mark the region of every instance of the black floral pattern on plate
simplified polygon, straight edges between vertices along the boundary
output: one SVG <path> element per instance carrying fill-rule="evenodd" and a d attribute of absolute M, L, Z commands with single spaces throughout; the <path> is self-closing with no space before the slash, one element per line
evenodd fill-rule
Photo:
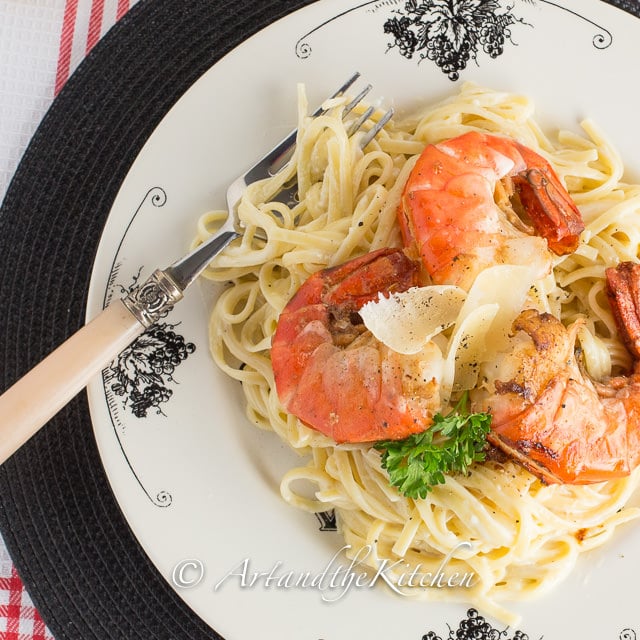
<path fill-rule="evenodd" d="M 169 400 L 173 393 L 169 385 L 175 382 L 173 375 L 175 370 L 196 348 L 194 344 L 185 342 L 185 338 L 174 330 L 177 325 L 164 322 L 157 323 L 148 329 L 123 351 L 119 355 L 109 367 L 115 379 L 111 384 L 111 390 L 118 396 L 124 397 L 126 405 L 137 418 L 145 418 L 149 410 L 153 408 L 157 414 L 163 414 L 161 405 Z"/>
<path fill-rule="evenodd" d="M 490 623 L 475 609 L 472 608 L 468 610 L 465 618 L 459 622 L 456 630 L 449 626 L 449 632 L 446 637 L 440 636 L 435 631 L 430 631 L 423 635 L 421 640 L 535 640 L 526 633 L 520 630 L 509 630 L 509 628 L 499 629 L 495 627 Z M 636 640 L 636 633 L 633 629 L 627 628 L 621 631 L 617 640 Z M 542 637 L 534 639 L 537 640 L 542 640 Z"/>
<path fill-rule="evenodd" d="M 511 29 L 514 24 L 527 24 L 512 13 L 513 6 L 502 8 L 499 0 L 407 0 L 403 10 L 397 10 L 398 17 L 392 16 L 384 23 L 384 31 L 395 38 L 388 48 L 397 48 L 401 55 L 411 60 L 417 53 L 420 60 L 428 59 L 433 62 L 453 81 L 459 79 L 459 72 L 465 69 L 469 60 L 476 61 L 480 50 L 492 58 L 500 57 L 507 41 L 513 43 Z"/>
<path fill-rule="evenodd" d="M 498 629 L 491 625 L 484 617 L 479 614 L 477 610 L 472 608 L 468 610 L 465 618 L 459 622 L 457 629 L 453 629 L 449 626 L 449 634 L 444 638 L 431 631 L 423 635 L 421 640 L 531 640 L 527 634 L 520 630 L 515 630 L 511 632 L 507 629 Z"/>

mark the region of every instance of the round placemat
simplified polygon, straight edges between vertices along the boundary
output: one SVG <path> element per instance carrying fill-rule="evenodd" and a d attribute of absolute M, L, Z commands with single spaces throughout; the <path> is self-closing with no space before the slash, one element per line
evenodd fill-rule
<path fill-rule="evenodd" d="M 145 141 L 173 104 L 203 72 L 248 36 L 311 0 L 234 0 L 141 0 L 104 38 L 81 65 L 54 102 L 26 152 L 0 210 L 0 388 L 5 389 L 83 324 L 91 268 L 102 228 L 120 186 Z M 17 453 L 0 468 L 0 530 L 31 597 L 57 640 L 174 640 L 220 638 L 187 607 L 149 561 L 123 517 L 106 478 L 92 432 L 86 396 L 83 392 Z M 640 17 L 638 0 L 607 0 L 612 4 Z"/>

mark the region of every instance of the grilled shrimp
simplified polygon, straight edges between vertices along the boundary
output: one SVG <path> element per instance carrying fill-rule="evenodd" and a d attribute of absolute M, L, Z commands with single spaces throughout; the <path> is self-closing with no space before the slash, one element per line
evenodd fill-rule
<path fill-rule="evenodd" d="M 522 312 L 515 321 L 512 349 L 490 366 L 486 387 L 474 394 L 474 403 L 479 409 L 492 413 L 492 430 L 488 439 L 547 483 L 587 484 L 626 476 L 640 464 L 640 286 L 640 264 L 621 263 L 618 267 L 607 269 L 607 291 L 620 334 L 635 362 L 634 371 L 626 376 L 615 376 L 604 382 L 594 381 L 587 375 L 576 356 L 575 341 L 582 322 L 578 321 L 567 328 L 553 316 L 530 309 Z"/>
<path fill-rule="evenodd" d="M 433 415 L 441 409 L 443 370 L 443 353 L 433 341 L 428 341 L 418 353 L 399 354 L 375 338 L 365 327 L 358 312 L 366 302 L 430 282 L 468 286 L 483 268 L 502 263 L 540 264 L 541 276 L 551 268 L 548 247 L 562 253 L 574 249 L 582 229 L 580 214 L 548 164 L 541 157 L 516 142 L 494 136 L 471 133 L 425 149 L 411 173 L 404 191 L 398 216 L 406 250 L 388 249 L 376 251 L 311 276 L 284 308 L 272 341 L 271 357 L 277 392 L 284 408 L 310 426 L 339 442 L 359 442 L 402 438 L 430 427 Z M 520 218 L 513 207 L 529 212 Z"/>
<path fill-rule="evenodd" d="M 282 312 L 272 343 L 272 362 L 278 394 L 284 407 L 310 426 L 339 442 L 364 442 L 405 437 L 428 428 L 441 406 L 443 354 L 431 340 L 417 354 L 399 354 L 380 342 L 365 328 L 358 311 L 371 300 L 429 283 L 458 285 L 468 290 L 479 272 L 498 264 L 538 263 L 542 271 L 550 269 L 551 253 L 564 254 L 575 250 L 583 225 L 579 211 L 547 162 L 519 143 L 490 135 L 471 133 L 427 148 L 418 160 L 405 187 L 398 215 L 406 249 L 382 249 L 317 273 L 307 280 Z M 636 363 L 633 373 L 600 382 L 589 378 L 576 355 L 576 340 L 581 320 L 567 328 L 553 316 L 530 308 L 517 314 L 508 346 L 483 367 L 483 383 L 471 392 L 473 410 L 492 414 L 490 441 L 547 483 L 592 483 L 628 475 L 640 462 L 640 265 L 625 263 L 607 270 L 608 294 L 620 334 Z"/>
<path fill-rule="evenodd" d="M 479 272 L 488 267 L 499 264 L 539 264 L 540 278 L 551 269 L 551 251 L 559 255 L 574 252 L 584 226 L 580 213 L 548 162 L 538 154 L 514 140 L 477 132 L 470 132 L 455 138 L 426 147 L 414 166 L 404 189 L 398 217 L 405 245 L 415 247 L 434 283 L 458 285 L 467 290 Z"/>
<path fill-rule="evenodd" d="M 401 249 L 381 249 L 350 261 L 342 265 L 317 272 L 304 283 L 281 313 L 272 342 L 271 357 L 277 392 L 284 408 L 310 426 L 339 442 L 366 442 L 390 438 L 399 439 L 424 430 L 431 424 L 433 415 L 440 409 L 440 384 L 442 355 L 438 347 L 429 341 L 419 353 L 406 355 L 395 352 L 376 339 L 364 326 L 357 312 L 364 304 L 383 295 L 404 291 L 419 284 L 420 272 L 419 263 L 409 259 Z"/>

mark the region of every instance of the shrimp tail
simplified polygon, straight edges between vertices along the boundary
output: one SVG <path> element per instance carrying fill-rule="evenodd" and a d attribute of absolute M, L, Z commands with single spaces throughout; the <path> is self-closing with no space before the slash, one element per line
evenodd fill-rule
<path fill-rule="evenodd" d="M 611 267 L 606 270 L 607 294 L 619 334 L 628 351 L 636 361 L 640 360 L 640 264 L 626 261 L 621 263 L 616 267 Z"/>
<path fill-rule="evenodd" d="M 530 219 L 537 234 L 546 238 L 549 248 L 558 255 L 562 255 L 574 252 L 578 245 L 580 235 L 584 229 L 584 224 L 580 213 L 575 204 L 560 183 L 556 175 L 552 173 L 550 167 L 533 167 L 513 176 L 513 185 L 523 207 Z"/>
<path fill-rule="evenodd" d="M 377 298 L 381 291 L 387 296 L 395 291 L 403 291 L 418 284 L 418 274 L 417 265 L 402 251 L 389 248 L 385 248 L 367 254 L 338 266 L 325 270 L 320 277 L 325 290 L 321 300 L 328 305 L 338 305 L 348 303 L 357 309 L 361 308 L 364 304 Z"/>

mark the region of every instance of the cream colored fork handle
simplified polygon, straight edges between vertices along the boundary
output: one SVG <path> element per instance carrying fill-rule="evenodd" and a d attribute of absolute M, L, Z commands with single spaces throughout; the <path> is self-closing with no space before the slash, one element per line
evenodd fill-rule
<path fill-rule="evenodd" d="M 140 334 L 144 331 L 144 327 L 119 299 L 105 309 L 102 313 L 78 331 L 0 396 L 0 465 L 6 460 L 79 392 L 97 372 L 101 370 Z"/>

